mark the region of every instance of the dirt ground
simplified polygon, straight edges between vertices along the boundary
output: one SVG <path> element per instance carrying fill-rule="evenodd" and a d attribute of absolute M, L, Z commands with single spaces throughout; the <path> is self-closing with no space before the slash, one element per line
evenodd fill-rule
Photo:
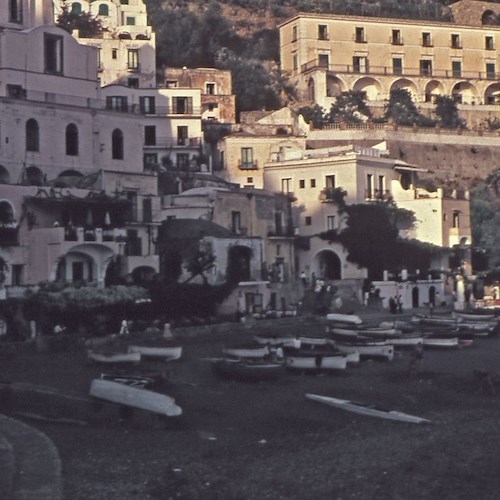
<path fill-rule="evenodd" d="M 34 421 L 28 423 L 44 432 L 54 441 L 62 458 L 65 496 L 66 500 L 190 499 L 398 499 L 496 499 L 500 490 L 499 462 L 500 458 L 500 389 L 497 396 L 481 394 L 472 370 L 483 369 L 497 373 L 500 356 L 500 338 L 477 338 L 472 346 L 451 351 L 425 350 L 421 376 L 411 380 L 406 376 L 410 353 L 403 351 L 397 354 L 393 362 L 366 361 L 341 373 L 315 376 L 288 373 L 279 381 L 253 384 L 221 380 L 212 371 L 208 357 L 220 355 L 221 346 L 250 341 L 259 328 L 258 324 L 253 332 L 178 339 L 184 349 L 182 359 L 174 362 L 172 376 L 166 391 L 183 408 L 183 415 L 168 422 L 165 428 L 141 414 L 124 423 L 115 416 L 82 426 Z M 85 351 L 64 353 L 19 355 L 0 363 L 0 378 L 18 382 L 30 382 L 87 393 L 90 381 L 103 370 L 87 363 Z M 314 393 L 370 403 L 427 418 L 433 422 L 428 425 L 407 424 L 357 415 L 307 400 L 305 393 Z M 300 334 L 321 335 L 316 327 L 305 328 L 302 324 Z"/>

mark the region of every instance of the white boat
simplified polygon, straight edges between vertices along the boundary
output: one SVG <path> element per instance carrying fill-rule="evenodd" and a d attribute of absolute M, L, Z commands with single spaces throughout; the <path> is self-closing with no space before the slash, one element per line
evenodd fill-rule
<path fill-rule="evenodd" d="M 443 338 L 435 337 L 423 337 L 423 346 L 431 348 L 453 348 L 458 347 L 459 343 L 458 337 Z"/>
<path fill-rule="evenodd" d="M 402 334 L 401 330 L 393 328 L 374 328 L 366 329 L 360 328 L 357 332 L 359 336 L 376 337 L 382 338 L 396 336 Z"/>
<path fill-rule="evenodd" d="M 255 335 L 254 338 L 256 342 L 260 345 L 268 345 L 272 346 L 281 345 L 288 345 L 293 346 L 295 338 L 291 336 L 279 336 L 271 335 L 273 336 L 263 335 Z"/>
<path fill-rule="evenodd" d="M 391 344 L 395 347 L 413 347 L 419 344 L 423 344 L 423 336 L 407 335 L 402 335 L 399 337 L 394 337 L 390 339 Z"/>
<path fill-rule="evenodd" d="M 417 315 L 412 317 L 412 322 L 417 323 L 424 325 L 450 325 L 454 326 L 464 321 L 462 318 L 443 317 L 433 316 L 429 316 Z"/>
<path fill-rule="evenodd" d="M 379 342 L 353 342 L 345 344 L 339 343 L 335 344 L 340 351 L 345 352 L 345 349 L 354 349 L 358 351 L 361 359 L 372 358 L 381 358 L 391 362 L 394 357 L 394 346 L 391 344 L 387 344 L 384 340 Z"/>
<path fill-rule="evenodd" d="M 222 348 L 223 355 L 238 358 L 261 359 L 270 354 L 269 346 L 258 346 L 260 347 L 248 348 L 230 348 L 232 347 Z"/>
<path fill-rule="evenodd" d="M 337 337 L 342 337 L 355 339 L 358 335 L 358 330 L 351 329 L 345 328 L 333 327 L 330 331 L 332 332 L 331 333 Z"/>
<path fill-rule="evenodd" d="M 364 415 L 391 420 L 404 422 L 421 424 L 424 423 L 430 423 L 431 421 L 427 419 L 394 410 L 390 410 L 379 408 L 374 406 L 347 400 L 330 397 L 313 394 L 306 394 L 306 398 L 348 411 Z"/>
<path fill-rule="evenodd" d="M 323 337 L 299 337 L 299 339 L 300 345 L 304 344 L 309 345 L 319 345 L 317 346 L 326 345 L 331 345 L 334 343 L 331 339 Z"/>
<path fill-rule="evenodd" d="M 338 313 L 330 313 L 326 315 L 327 322 L 328 321 L 351 324 L 358 325 L 362 324 L 362 320 L 359 316 L 355 315 L 342 314 Z"/>
<path fill-rule="evenodd" d="M 340 354 L 328 355 L 329 354 L 323 355 L 319 354 L 314 356 L 304 355 L 287 355 L 285 359 L 285 366 L 292 370 L 310 371 L 344 370 L 347 366 L 347 358 L 345 354 L 339 353 Z"/>
<path fill-rule="evenodd" d="M 145 410 L 165 416 L 178 416 L 182 414 L 182 409 L 175 404 L 175 400 L 168 396 L 148 390 L 134 387 L 121 383 L 113 381 L 100 379 L 95 379 L 91 381 L 90 395 L 94 397 L 115 403 Z"/>
<path fill-rule="evenodd" d="M 102 351 L 92 351 L 90 350 L 87 352 L 89 360 L 99 363 L 115 364 L 118 363 L 137 363 L 141 361 L 141 353 L 137 352 L 124 352 Z"/>
<path fill-rule="evenodd" d="M 143 357 L 165 358 L 167 361 L 180 359 L 182 354 L 182 346 L 151 346 L 131 345 L 127 348 L 129 353 L 140 353 Z"/>
<path fill-rule="evenodd" d="M 496 319 L 495 314 L 485 314 L 473 313 L 469 313 L 458 311 L 453 311 L 452 315 L 458 318 L 461 318 L 468 322 L 482 322 L 495 321 Z"/>

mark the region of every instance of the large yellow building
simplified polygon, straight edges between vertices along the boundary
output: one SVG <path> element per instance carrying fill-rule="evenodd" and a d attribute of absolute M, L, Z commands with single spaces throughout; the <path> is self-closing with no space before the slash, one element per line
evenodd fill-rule
<path fill-rule="evenodd" d="M 461 24 L 423 20 L 380 18 L 301 13 L 280 24 L 280 53 L 282 68 L 295 82 L 300 99 L 315 102 L 328 109 L 339 93 L 351 90 L 365 91 L 369 101 L 381 101 L 388 98 L 391 90 L 397 88 L 404 88 L 410 91 L 417 102 L 431 102 L 436 95 L 453 96 L 458 103 L 493 106 L 500 104 L 499 61 L 497 46 L 500 42 L 500 26 L 488 23 L 491 16 L 473 16 L 468 21 L 465 15 L 460 16 Z M 485 2 L 479 2 L 488 13 L 492 11 Z M 457 4 L 475 4 L 470 0 L 463 0 Z M 483 24 L 475 21 L 479 17 Z"/>

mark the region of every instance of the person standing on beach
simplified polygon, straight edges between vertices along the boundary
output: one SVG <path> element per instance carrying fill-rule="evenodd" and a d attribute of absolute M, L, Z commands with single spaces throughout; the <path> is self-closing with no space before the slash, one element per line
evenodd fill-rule
<path fill-rule="evenodd" d="M 424 353 L 424 349 L 423 345 L 420 341 L 416 346 L 411 356 L 409 367 L 408 374 L 410 378 L 415 378 L 420 372 Z"/>

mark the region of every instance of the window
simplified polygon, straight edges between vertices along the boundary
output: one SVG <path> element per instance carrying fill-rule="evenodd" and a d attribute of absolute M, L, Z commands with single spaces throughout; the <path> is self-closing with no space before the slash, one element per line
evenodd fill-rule
<path fill-rule="evenodd" d="M 20 0 L 9 0 L 9 21 L 15 23 L 21 23 L 22 21 L 22 1 Z"/>
<path fill-rule="evenodd" d="M 192 97 L 173 97 L 172 101 L 173 105 L 173 110 L 171 111 L 175 114 L 191 114 L 193 111 Z"/>
<path fill-rule="evenodd" d="M 496 79 L 496 67 L 495 63 L 486 63 L 486 78 L 489 79 Z"/>
<path fill-rule="evenodd" d="M 11 266 L 12 274 L 12 285 L 15 286 L 19 286 L 23 285 L 24 281 L 23 276 L 24 266 L 21 264 L 15 264 Z"/>
<path fill-rule="evenodd" d="M 247 177 L 247 181 L 245 181 L 249 184 L 253 184 L 254 180 L 253 177 Z"/>
<path fill-rule="evenodd" d="M 127 97 L 125 96 L 107 96 L 106 99 L 106 107 L 108 110 L 121 111 L 126 111 L 128 110 L 128 106 Z"/>
<path fill-rule="evenodd" d="M 107 4 L 100 4 L 98 8 L 98 15 L 101 16 L 109 16 L 109 8 Z"/>
<path fill-rule="evenodd" d="M 462 73 L 462 62 L 460 61 L 452 61 L 452 75 L 455 77 L 461 77 Z"/>
<path fill-rule="evenodd" d="M 318 39 L 321 40 L 328 40 L 328 29 L 327 25 L 319 25 L 318 28 Z"/>
<path fill-rule="evenodd" d="M 215 95 L 215 83 L 206 83 L 205 88 L 206 94 L 211 95 Z"/>
<path fill-rule="evenodd" d="M 310 182 L 310 186 L 311 188 L 315 188 L 316 186 L 316 179 L 311 179 Z"/>
<path fill-rule="evenodd" d="M 357 73 L 368 73 L 369 69 L 368 57 L 353 56 L 353 71 Z"/>
<path fill-rule="evenodd" d="M 123 132 L 119 129 L 115 129 L 112 133 L 112 159 L 123 160 L 124 158 L 124 143 Z"/>
<path fill-rule="evenodd" d="M 178 86 L 178 82 L 174 80 L 167 80 L 165 83 L 166 88 L 177 88 Z"/>
<path fill-rule="evenodd" d="M 451 34 L 451 47 L 455 49 L 461 49 L 462 47 L 460 36 L 459 34 Z"/>
<path fill-rule="evenodd" d="M 128 87 L 131 88 L 139 88 L 139 79 L 137 78 L 128 78 Z"/>
<path fill-rule="evenodd" d="M 431 76 L 432 74 L 432 61 L 430 60 L 421 60 L 420 63 L 420 74 L 424 76 Z"/>
<path fill-rule="evenodd" d="M 39 142 L 40 144 L 39 135 L 39 126 L 37 121 L 33 119 L 29 119 L 26 123 L 26 151 L 37 152 L 39 151 Z"/>
<path fill-rule="evenodd" d="M 112 48 L 112 59 L 117 59 L 118 49 L 114 48 L 113 50 Z"/>
<path fill-rule="evenodd" d="M 241 213 L 238 211 L 232 211 L 232 231 L 237 234 L 240 234 L 241 230 Z"/>
<path fill-rule="evenodd" d="M 18 99 L 22 99 L 26 98 L 26 91 L 21 85 L 11 84 L 7 84 L 6 87 L 7 92 L 7 96 L 13 98 Z"/>
<path fill-rule="evenodd" d="M 296 54 L 293 54 L 293 70 L 297 70 L 298 68 L 298 54 L 294 53 Z"/>
<path fill-rule="evenodd" d="M 292 29 L 292 42 L 297 40 L 298 37 L 297 26 L 293 26 Z"/>
<path fill-rule="evenodd" d="M 327 230 L 334 230 L 335 228 L 335 215 L 331 215 L 327 216 Z"/>
<path fill-rule="evenodd" d="M 304 189 L 305 187 L 305 181 L 304 179 L 300 179 L 299 182 L 299 187 L 300 189 Z"/>
<path fill-rule="evenodd" d="M 78 15 L 80 15 L 82 12 L 82 8 L 81 4 L 77 2 L 73 2 L 71 5 L 71 14 Z"/>
<path fill-rule="evenodd" d="M 158 164 L 158 154 L 156 153 L 145 153 L 143 157 L 143 166 L 145 170 L 150 170 L 155 169 Z"/>
<path fill-rule="evenodd" d="M 148 125 L 144 127 L 144 144 L 147 146 L 152 146 L 156 145 L 156 126 L 155 126 Z"/>
<path fill-rule="evenodd" d="M 453 214 L 452 227 L 455 228 L 459 228 L 460 226 L 460 212 L 456 211 L 454 211 Z"/>
<path fill-rule="evenodd" d="M 130 70 L 135 70 L 139 69 L 139 53 L 138 49 L 130 49 L 128 50 L 127 63 L 127 68 Z"/>
<path fill-rule="evenodd" d="M 143 222 L 147 223 L 151 223 L 152 221 L 153 216 L 152 207 L 152 199 L 150 198 L 143 198 L 142 204 L 143 206 Z"/>
<path fill-rule="evenodd" d="M 325 184 L 326 189 L 335 189 L 336 185 L 336 180 L 335 175 L 327 175 L 325 178 Z"/>
<path fill-rule="evenodd" d="M 397 75 L 401 75 L 403 72 L 403 62 L 402 58 L 394 58 L 392 59 L 393 67 L 393 73 Z"/>
<path fill-rule="evenodd" d="M 291 190 L 292 184 L 292 179 L 290 178 L 285 178 L 281 179 L 281 189 L 283 193 L 290 193 L 293 191 Z"/>
<path fill-rule="evenodd" d="M 120 0 L 120 4 L 124 5 L 128 5 L 129 4 L 129 0 Z"/>
<path fill-rule="evenodd" d="M 126 22 L 125 24 L 129 26 L 134 26 L 136 24 L 134 16 L 127 16 L 126 18 Z"/>
<path fill-rule="evenodd" d="M 189 155 L 185 153 L 178 153 L 176 156 L 176 165 L 178 169 L 188 169 L 189 165 Z"/>
<path fill-rule="evenodd" d="M 76 125 L 71 123 L 66 126 L 66 155 L 71 156 L 78 156 L 79 152 L 79 142 L 78 129 Z"/>
<path fill-rule="evenodd" d="M 141 96 L 139 99 L 140 108 L 140 112 L 146 114 L 154 114 L 155 112 L 155 97 L 151 96 Z"/>
<path fill-rule="evenodd" d="M 186 126 L 177 126 L 177 137 L 178 145 L 184 146 L 188 145 L 188 127 Z"/>
<path fill-rule="evenodd" d="M 72 280 L 73 282 L 82 281 L 84 278 L 84 266 L 82 261 L 72 262 Z"/>
<path fill-rule="evenodd" d="M 367 174 L 366 177 L 366 199 L 371 199 L 373 196 L 373 174 Z"/>
<path fill-rule="evenodd" d="M 358 43 L 364 43 L 366 42 L 365 35 L 365 31 L 363 27 L 356 27 L 355 30 L 355 41 Z"/>
<path fill-rule="evenodd" d="M 391 43 L 394 45 L 401 45 L 402 43 L 402 37 L 401 30 L 397 29 L 393 29 L 392 32 L 391 39 Z"/>
<path fill-rule="evenodd" d="M 425 32 L 423 33 L 422 34 L 422 46 L 427 47 L 431 47 L 432 45 L 432 40 L 431 33 L 429 32 Z"/>
<path fill-rule="evenodd" d="M 485 49 L 488 50 L 495 50 L 494 36 L 486 36 L 485 39 Z"/>
<path fill-rule="evenodd" d="M 308 226 L 312 225 L 312 217 L 310 216 L 305 216 L 305 225 Z"/>
<path fill-rule="evenodd" d="M 254 167 L 253 154 L 253 148 L 244 147 L 242 148 L 241 149 L 241 168 L 245 169 L 246 168 L 252 168 Z"/>
<path fill-rule="evenodd" d="M 44 44 L 45 66 L 45 73 L 61 74 L 63 71 L 63 38 L 60 36 L 45 33 L 44 38 Z"/>
<path fill-rule="evenodd" d="M 318 65 L 321 67 L 328 68 L 329 64 L 329 55 L 327 54 L 319 54 L 318 57 Z"/>

